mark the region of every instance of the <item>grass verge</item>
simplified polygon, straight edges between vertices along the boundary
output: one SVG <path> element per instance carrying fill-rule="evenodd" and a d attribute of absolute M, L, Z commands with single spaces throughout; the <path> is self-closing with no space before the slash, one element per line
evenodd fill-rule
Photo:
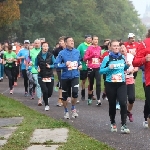
<path fill-rule="evenodd" d="M 66 143 L 62 146 L 60 146 L 58 150 L 108 150 L 113 150 L 113 149 L 102 143 L 80 132 L 72 127 L 67 123 L 62 121 L 55 120 L 45 115 L 31 109 L 27 107 L 21 103 L 10 98 L 8 98 L 2 95 L 0 95 L 0 116 L 1 118 L 8 117 L 14 117 L 23 116 L 24 118 L 23 122 L 19 125 L 17 130 L 14 133 L 8 140 L 7 144 L 2 147 L 1 150 L 22 150 L 30 146 L 30 145 L 29 141 L 32 134 L 35 129 L 57 128 L 61 128 L 61 127 L 70 129 L 69 130 L 69 135 L 67 143 Z"/>

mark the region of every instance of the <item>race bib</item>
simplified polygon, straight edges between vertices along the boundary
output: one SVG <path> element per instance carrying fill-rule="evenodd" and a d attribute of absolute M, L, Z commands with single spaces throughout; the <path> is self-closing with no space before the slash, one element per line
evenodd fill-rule
<path fill-rule="evenodd" d="M 51 78 L 43 78 L 42 81 L 45 82 L 51 82 Z"/>
<path fill-rule="evenodd" d="M 113 74 L 112 77 L 111 81 L 114 82 L 122 82 L 122 74 Z"/>
<path fill-rule="evenodd" d="M 135 53 L 136 53 L 136 49 L 134 47 L 133 49 L 129 49 L 129 53 L 132 53 L 130 54 Z"/>
<path fill-rule="evenodd" d="M 92 64 L 99 64 L 99 58 L 92 58 Z"/>
<path fill-rule="evenodd" d="M 13 62 L 13 58 L 10 58 L 6 60 L 8 63 L 12 63 Z"/>
<path fill-rule="evenodd" d="M 78 67 L 78 62 L 77 61 L 73 61 L 72 63 L 71 61 L 69 68 L 68 66 L 68 70 L 71 70 L 79 68 Z"/>

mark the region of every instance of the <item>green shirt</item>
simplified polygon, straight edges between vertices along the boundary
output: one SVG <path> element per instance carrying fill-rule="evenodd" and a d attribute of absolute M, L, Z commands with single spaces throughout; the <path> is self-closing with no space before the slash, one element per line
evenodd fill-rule
<path fill-rule="evenodd" d="M 80 51 L 80 55 L 83 60 L 83 58 L 85 53 L 88 47 L 89 46 L 91 45 L 85 42 L 83 43 L 81 43 L 78 47 L 77 49 Z M 87 70 L 87 66 L 85 61 L 82 60 L 81 63 L 82 61 L 82 70 Z"/>
<path fill-rule="evenodd" d="M 41 48 L 32 48 L 34 49 L 30 50 L 30 55 L 32 63 L 32 67 L 31 72 L 34 74 L 38 74 L 38 72 L 35 68 L 35 60 L 37 56 L 41 50 Z"/>
<path fill-rule="evenodd" d="M 13 52 L 8 53 L 10 52 L 4 52 L 3 58 L 6 62 L 5 67 L 7 67 L 11 68 L 14 66 L 12 66 L 14 62 L 13 59 L 16 59 L 16 53 L 12 51 Z"/>

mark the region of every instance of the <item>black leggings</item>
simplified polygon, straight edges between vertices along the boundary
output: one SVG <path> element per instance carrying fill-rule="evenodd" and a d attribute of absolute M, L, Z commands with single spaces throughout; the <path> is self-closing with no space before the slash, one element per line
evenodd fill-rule
<path fill-rule="evenodd" d="M 108 98 L 109 104 L 109 114 L 111 122 L 111 124 L 115 123 L 116 107 L 116 99 L 118 100 L 121 108 L 120 113 L 121 113 L 121 117 L 122 125 L 126 124 L 127 112 L 127 87 L 125 82 L 117 83 L 107 82 L 105 83 L 106 89 L 106 93 Z"/>
<path fill-rule="evenodd" d="M 150 86 L 145 86 L 145 84 L 143 84 L 143 86 L 145 90 L 145 94 L 146 98 L 144 108 L 144 116 L 146 122 L 147 120 L 147 119 L 150 114 Z"/>
<path fill-rule="evenodd" d="M 52 96 L 54 83 L 54 79 L 51 80 L 51 82 L 44 82 L 43 83 L 42 78 L 38 78 L 38 82 L 41 88 L 41 90 L 43 94 L 43 99 L 45 104 L 46 105 L 44 106 L 49 105 L 48 102 L 48 98 L 50 98 Z"/>
<path fill-rule="evenodd" d="M 7 78 L 8 76 L 9 82 L 9 87 L 11 91 L 13 89 L 14 81 L 14 68 L 5 67 L 5 71 Z"/>
<path fill-rule="evenodd" d="M 24 70 L 22 70 L 22 74 L 24 79 L 24 82 L 25 92 L 28 92 L 28 81 L 27 72 L 24 68 Z"/>
<path fill-rule="evenodd" d="M 88 76 L 89 84 L 88 89 L 89 91 L 93 91 L 94 79 L 95 77 L 96 81 L 96 92 L 97 100 L 100 100 L 101 88 L 101 75 L 99 73 L 99 68 L 94 68 L 92 69 L 88 68 Z M 93 95 L 92 93 L 91 97 L 88 97 L 91 99 Z"/>
<path fill-rule="evenodd" d="M 128 84 L 127 87 L 127 92 L 128 100 L 129 104 L 133 104 L 135 101 L 135 84 Z"/>
<path fill-rule="evenodd" d="M 62 97 L 63 101 L 66 101 L 67 99 L 70 95 L 69 90 L 67 90 L 71 88 L 70 87 L 72 88 L 72 97 L 74 98 L 78 98 L 78 94 L 79 82 L 79 78 L 75 78 L 71 79 L 62 79 L 62 95 L 63 99 Z"/>
<path fill-rule="evenodd" d="M 58 79 L 58 86 L 60 90 L 62 86 L 61 83 L 61 70 L 59 69 L 56 70 Z"/>
<path fill-rule="evenodd" d="M 17 82 L 17 80 L 19 73 L 19 67 L 20 69 L 19 65 L 18 65 L 14 67 L 14 82 Z"/>

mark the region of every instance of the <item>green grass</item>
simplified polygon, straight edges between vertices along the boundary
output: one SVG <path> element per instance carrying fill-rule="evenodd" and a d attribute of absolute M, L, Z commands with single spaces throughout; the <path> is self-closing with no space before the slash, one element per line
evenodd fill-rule
<path fill-rule="evenodd" d="M 23 122 L 19 125 L 17 130 L 14 133 L 8 140 L 8 143 L 1 148 L 1 150 L 22 150 L 30 146 L 30 145 L 29 141 L 32 134 L 35 129 L 54 128 L 61 128 L 61 127 L 70 129 L 69 130 L 69 135 L 67 143 L 59 147 L 59 150 L 111 150 L 113 149 L 104 144 L 80 132 L 72 127 L 67 123 L 62 121 L 55 120 L 45 115 L 31 109 L 27 107 L 21 103 L 10 98 L 8 98 L 2 95 L 0 95 L 0 116 L 1 118 L 8 117 L 14 117 L 23 116 L 24 118 Z M 47 144 L 51 143 L 52 142 L 47 142 Z"/>

